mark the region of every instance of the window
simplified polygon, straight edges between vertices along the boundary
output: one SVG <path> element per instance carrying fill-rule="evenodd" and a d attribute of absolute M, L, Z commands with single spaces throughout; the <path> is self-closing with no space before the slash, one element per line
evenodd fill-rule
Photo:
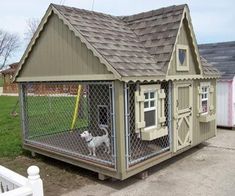
<path fill-rule="evenodd" d="M 209 107 L 207 106 L 209 106 L 208 102 L 209 98 L 209 85 L 204 85 L 206 86 L 202 86 L 201 89 L 202 93 L 201 94 L 201 100 L 202 112 L 203 114 L 207 114 L 208 112 Z"/>
<path fill-rule="evenodd" d="M 168 134 L 168 130 L 165 124 L 166 120 L 165 113 L 165 100 L 166 96 L 163 88 L 162 90 L 159 84 L 152 84 L 150 85 L 141 85 L 139 91 L 138 89 L 135 93 L 135 116 L 136 128 L 135 132 L 141 135 L 141 139 L 144 140 L 148 140 L 150 141 L 164 136 Z"/>
<path fill-rule="evenodd" d="M 104 105 L 99 105 L 98 108 L 98 120 L 99 126 L 108 126 L 108 106 Z"/>
<path fill-rule="evenodd" d="M 154 91 L 146 91 L 148 92 L 144 92 L 145 99 L 144 102 L 144 118 L 146 125 L 146 127 L 150 127 L 156 125 L 156 92 Z"/>
<path fill-rule="evenodd" d="M 178 50 L 178 55 L 180 66 L 185 66 L 186 65 L 185 61 L 186 57 L 186 54 L 187 50 L 185 49 L 178 49 L 179 51 Z"/>
<path fill-rule="evenodd" d="M 188 50 L 188 46 L 186 45 L 177 45 L 176 50 L 176 57 L 177 61 L 176 63 L 177 67 L 177 71 L 189 71 L 189 65 Z"/>
<path fill-rule="evenodd" d="M 198 88 L 198 101 L 199 99 L 198 107 L 198 111 L 199 121 L 203 123 L 209 122 L 210 121 L 215 120 L 216 114 L 215 116 L 214 103 L 214 89 L 213 84 L 212 86 L 210 82 L 201 82 L 199 87 Z"/>

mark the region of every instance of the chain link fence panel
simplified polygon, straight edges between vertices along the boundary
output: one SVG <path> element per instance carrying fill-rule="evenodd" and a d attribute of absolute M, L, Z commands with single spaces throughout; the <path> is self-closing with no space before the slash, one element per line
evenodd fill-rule
<path fill-rule="evenodd" d="M 169 134 L 166 136 L 155 139 L 151 141 L 144 141 L 139 138 L 137 133 L 135 133 L 136 128 L 135 127 L 135 93 L 138 89 L 138 84 L 134 83 L 128 83 L 126 86 L 126 120 L 126 144 L 127 150 L 126 148 L 127 167 L 129 167 L 149 158 L 160 154 L 168 150 L 169 150 L 169 145 L 170 141 L 169 138 Z M 168 84 L 167 82 L 163 82 L 162 84 L 161 82 L 161 88 L 165 90 L 166 95 L 165 102 L 166 127 L 168 124 Z"/>
<path fill-rule="evenodd" d="M 113 96 L 114 88 L 112 82 L 71 82 L 61 83 L 54 82 L 50 83 L 25 83 L 21 84 L 22 92 L 23 92 L 21 97 L 22 109 L 24 116 L 24 142 L 35 146 L 39 148 L 77 157 L 111 167 L 115 167 L 116 158 L 115 143 L 114 117 Z M 81 137 L 81 133 L 88 131 L 91 133 L 93 140 L 98 137 L 105 135 L 105 131 L 100 127 L 105 127 L 108 132 L 108 139 L 110 142 L 110 153 L 106 152 L 107 147 L 103 144 L 95 147 L 96 156 L 89 155 L 88 143 L 91 142 Z"/>

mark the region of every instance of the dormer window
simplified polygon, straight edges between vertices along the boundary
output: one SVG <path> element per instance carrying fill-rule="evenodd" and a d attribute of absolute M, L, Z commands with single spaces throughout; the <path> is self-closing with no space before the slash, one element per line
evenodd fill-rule
<path fill-rule="evenodd" d="M 188 46 L 186 45 L 177 45 L 176 50 L 176 57 L 177 71 L 189 71 L 189 63 L 188 50 Z"/>

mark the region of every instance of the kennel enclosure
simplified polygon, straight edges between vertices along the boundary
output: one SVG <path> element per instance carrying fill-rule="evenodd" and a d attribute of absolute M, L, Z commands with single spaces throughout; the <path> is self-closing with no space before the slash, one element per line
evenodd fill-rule
<path fill-rule="evenodd" d="M 63 6 L 51 4 L 41 22 L 34 36 L 24 54 L 14 78 L 19 85 L 22 128 L 23 134 L 23 147 L 28 150 L 95 171 L 101 177 L 107 176 L 123 180 L 161 162 L 170 158 L 214 136 L 216 125 L 215 117 L 216 113 L 216 80 L 219 76 L 219 72 L 204 59 L 200 58 L 187 5 L 174 6 L 130 16 L 119 17 Z M 101 127 L 108 129 L 108 138 L 110 142 L 110 153 L 105 152 L 105 145 L 96 145 L 96 156 L 89 155 L 88 144 L 95 138 L 105 134 Z M 89 142 L 79 136 L 83 131 L 87 131 L 93 136 Z"/>

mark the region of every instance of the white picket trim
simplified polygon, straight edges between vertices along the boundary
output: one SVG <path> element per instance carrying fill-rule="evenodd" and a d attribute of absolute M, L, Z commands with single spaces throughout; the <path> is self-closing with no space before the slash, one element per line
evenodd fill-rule
<path fill-rule="evenodd" d="M 30 166 L 27 171 L 28 175 L 28 179 L 11 170 L 0 165 L 0 179 L 4 184 L 5 190 L 7 185 L 9 189 L 6 193 L 4 189 L 4 193 L 1 193 L 1 186 L 0 189 L 0 196 L 43 196 L 43 184 L 39 174 L 40 169 L 36 166 Z"/>

